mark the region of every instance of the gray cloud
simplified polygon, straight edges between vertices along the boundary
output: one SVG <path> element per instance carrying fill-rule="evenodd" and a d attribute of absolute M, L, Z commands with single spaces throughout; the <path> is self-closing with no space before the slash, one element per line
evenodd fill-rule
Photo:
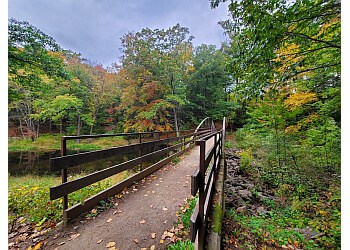
<path fill-rule="evenodd" d="M 154 29 L 165 29 L 178 23 L 190 29 L 190 33 L 195 36 L 194 45 L 198 45 L 203 43 L 219 45 L 224 40 L 223 31 L 217 24 L 218 21 L 227 19 L 227 5 L 222 5 L 213 11 L 210 7 L 209 0 L 105 0 L 86 0 L 82 1 L 66 0 L 59 0 L 55 1 L 45 0 L 8 0 L 8 16 L 27 21 L 55 39 L 63 48 L 72 50 L 81 53 L 86 58 L 94 62 L 101 63 L 106 66 L 119 61 L 121 44 L 119 38 L 129 31 L 135 32 L 147 27 Z"/>

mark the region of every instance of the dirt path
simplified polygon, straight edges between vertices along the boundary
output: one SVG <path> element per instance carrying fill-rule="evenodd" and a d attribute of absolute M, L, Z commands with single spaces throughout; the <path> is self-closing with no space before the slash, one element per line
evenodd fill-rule
<path fill-rule="evenodd" d="M 55 239 L 49 238 L 45 249 L 56 249 L 60 250 L 69 249 L 106 249 L 107 242 L 115 242 L 115 248 L 121 250 L 138 249 L 145 248 L 149 249 L 153 245 L 158 249 L 166 249 L 167 241 L 160 245 L 161 237 L 164 231 L 171 229 L 177 220 L 176 213 L 184 203 L 184 199 L 190 197 L 190 190 L 191 186 L 190 179 L 192 174 L 199 163 L 199 146 L 195 147 L 183 155 L 180 162 L 176 164 L 169 164 L 163 167 L 134 186 L 128 189 L 129 193 L 119 200 L 118 205 L 102 213 L 93 220 L 87 221 L 78 221 L 70 225 L 59 233 L 61 235 Z M 207 142 L 207 149 L 214 142 Z"/>

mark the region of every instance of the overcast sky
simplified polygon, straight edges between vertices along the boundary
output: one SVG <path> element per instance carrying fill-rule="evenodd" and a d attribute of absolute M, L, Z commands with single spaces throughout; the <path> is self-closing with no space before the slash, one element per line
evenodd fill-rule
<path fill-rule="evenodd" d="M 8 18 L 13 17 L 21 21 L 25 20 L 52 37 L 65 49 L 81 53 L 84 57 L 92 62 L 108 66 L 113 62 L 118 62 L 121 55 L 121 45 L 120 38 L 129 31 L 136 32 L 147 27 L 153 29 L 166 29 L 180 23 L 181 26 L 188 27 L 195 38 L 193 42 L 195 46 L 205 43 L 220 46 L 221 42 L 225 40 L 222 29 L 217 23 L 228 18 L 227 4 L 221 4 L 217 9 L 211 9 L 209 0 L 86 0 L 82 1 L 74 0 L 8 0 Z"/>

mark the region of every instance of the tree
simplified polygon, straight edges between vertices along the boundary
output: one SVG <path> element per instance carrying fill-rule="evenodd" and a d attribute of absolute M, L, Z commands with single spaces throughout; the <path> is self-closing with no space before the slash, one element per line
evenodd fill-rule
<path fill-rule="evenodd" d="M 61 80 L 68 80 L 69 76 L 64 68 L 62 59 L 60 55 L 61 48 L 52 37 L 45 34 L 35 27 L 24 21 L 19 21 L 15 19 L 10 19 L 8 25 L 8 74 L 9 82 L 8 86 L 9 98 L 9 111 L 15 110 L 19 115 L 19 120 L 20 124 L 24 121 L 32 137 L 37 134 L 39 127 L 39 122 L 36 127 L 33 116 L 36 112 L 33 105 L 34 101 L 43 98 L 49 94 Z"/>
<path fill-rule="evenodd" d="M 291 2 L 283 0 L 258 1 L 248 0 L 232 0 L 229 9 L 233 18 L 221 23 L 226 32 L 231 38 L 232 57 L 231 70 L 239 80 L 237 90 L 243 92 L 249 97 L 256 97 L 264 93 L 264 89 L 271 85 L 277 87 L 299 78 L 308 73 L 308 78 L 314 78 L 315 88 L 320 88 L 329 80 L 340 82 L 340 1 L 336 0 L 314 1 L 316 0 L 300 0 Z M 219 4 L 220 0 L 210 0 L 214 8 Z M 284 71 L 277 70 L 284 66 Z"/>
<path fill-rule="evenodd" d="M 223 117 L 228 115 L 229 111 L 232 107 L 228 101 L 227 103 L 227 92 L 230 81 L 226 66 L 227 59 L 225 54 L 219 50 L 218 51 L 214 45 L 207 45 L 203 44 L 195 48 L 193 59 L 193 65 L 194 69 L 189 78 L 187 90 L 187 98 L 189 101 L 189 111 L 195 116 L 197 120 L 208 116 L 218 120 L 223 119 Z"/>
<path fill-rule="evenodd" d="M 179 130 L 178 112 L 180 105 L 184 103 L 185 97 L 185 78 L 191 68 L 191 64 L 190 60 L 192 52 L 192 48 L 191 41 L 193 37 L 189 35 L 189 29 L 178 24 L 166 30 L 161 30 L 157 29 L 153 30 L 147 28 L 135 33 L 128 33 L 121 38 L 122 42 L 124 55 L 122 60 L 124 73 L 126 77 L 125 93 L 129 93 L 129 96 L 122 98 L 122 106 L 126 111 L 128 123 L 126 123 L 130 128 L 149 129 L 157 127 L 159 129 L 169 129 L 168 121 L 169 119 L 169 109 L 172 108 L 172 116 L 174 123 L 174 129 Z M 149 95 L 143 95 L 142 90 L 147 91 L 148 88 L 153 90 L 149 93 L 154 93 L 153 97 Z M 143 124 L 143 126 L 133 126 L 132 123 L 139 124 Z M 156 125 L 151 120 L 158 121 Z M 140 115 L 135 114 L 140 113 Z"/>

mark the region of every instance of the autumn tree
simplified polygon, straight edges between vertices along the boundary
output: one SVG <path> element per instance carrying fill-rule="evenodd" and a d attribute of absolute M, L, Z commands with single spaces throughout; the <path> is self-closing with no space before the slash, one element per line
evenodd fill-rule
<path fill-rule="evenodd" d="M 306 179 L 312 177 L 315 182 L 321 174 L 327 175 L 329 171 L 339 173 L 340 169 L 340 68 L 340 1 L 334 0 L 317 1 L 313 0 L 294 1 L 274 0 L 267 1 L 233 0 L 229 3 L 230 19 L 220 23 L 230 39 L 230 59 L 229 68 L 233 81 L 233 93 L 243 101 L 248 103 L 248 117 L 247 124 L 238 133 L 245 149 L 252 155 L 256 155 L 264 167 L 265 177 L 278 181 L 289 173 L 293 173 L 293 178 L 308 173 L 303 179 L 303 183 L 311 183 Z M 213 8 L 222 1 L 216 0 L 211 1 Z M 268 175 L 272 173 L 275 173 L 274 178 Z"/>
<path fill-rule="evenodd" d="M 33 116 L 36 113 L 34 103 L 38 100 L 50 96 L 52 90 L 62 81 L 68 80 L 69 76 L 64 68 L 62 59 L 60 56 L 61 47 L 55 42 L 55 40 L 27 22 L 14 19 L 9 19 L 8 26 L 8 77 L 9 111 L 15 111 L 19 116 L 19 120 L 20 124 L 24 123 L 29 130 L 29 134 L 33 135 L 38 133 L 39 127 L 39 121 L 36 125 Z"/>
<path fill-rule="evenodd" d="M 121 38 L 122 42 L 124 55 L 122 61 L 123 67 L 123 71 L 126 77 L 124 82 L 129 82 L 125 87 L 125 91 L 122 98 L 122 106 L 126 112 L 127 129 L 150 130 L 154 129 L 165 130 L 170 129 L 169 123 L 170 115 L 174 122 L 174 129 L 179 130 L 178 112 L 180 105 L 184 103 L 185 99 L 185 77 L 191 69 L 191 64 L 190 60 L 192 51 L 192 46 L 191 41 L 193 37 L 189 35 L 189 30 L 178 24 L 166 30 L 152 29 L 147 28 L 135 33 L 128 33 Z"/>

